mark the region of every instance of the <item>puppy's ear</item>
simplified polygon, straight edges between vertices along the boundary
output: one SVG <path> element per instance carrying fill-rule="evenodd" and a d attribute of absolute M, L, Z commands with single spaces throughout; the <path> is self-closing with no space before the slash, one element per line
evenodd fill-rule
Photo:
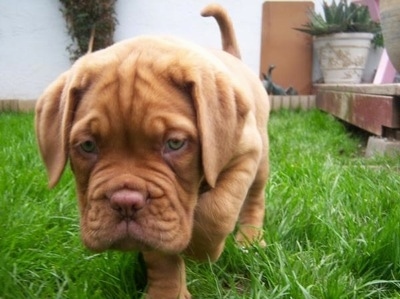
<path fill-rule="evenodd" d="M 76 88 L 70 88 L 71 82 L 71 70 L 59 76 L 44 92 L 38 100 L 36 106 L 35 127 L 37 140 L 41 156 L 43 160 L 47 170 L 49 181 L 49 187 L 52 188 L 57 184 L 64 170 L 68 157 L 68 142 L 69 134 L 76 106 Z"/>
<path fill-rule="evenodd" d="M 198 76 L 192 83 L 192 95 L 197 115 L 197 124 L 200 136 L 202 155 L 202 161 L 205 178 L 207 182 L 211 187 L 215 186 L 219 175 L 231 160 L 236 148 L 237 148 L 245 117 L 249 109 L 244 100 L 241 91 L 235 87 L 231 79 L 225 73 L 211 72 L 207 72 Z"/>

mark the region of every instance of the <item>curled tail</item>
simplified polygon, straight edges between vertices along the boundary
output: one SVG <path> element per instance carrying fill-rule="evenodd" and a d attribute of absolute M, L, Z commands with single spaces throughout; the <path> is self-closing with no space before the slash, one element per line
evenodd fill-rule
<path fill-rule="evenodd" d="M 223 50 L 227 52 L 240 59 L 241 57 L 239 49 L 237 42 L 235 33 L 232 22 L 228 14 L 225 9 L 221 6 L 217 4 L 208 4 L 201 12 L 202 17 L 207 17 L 211 16 L 215 18 L 218 24 L 220 30 Z"/>

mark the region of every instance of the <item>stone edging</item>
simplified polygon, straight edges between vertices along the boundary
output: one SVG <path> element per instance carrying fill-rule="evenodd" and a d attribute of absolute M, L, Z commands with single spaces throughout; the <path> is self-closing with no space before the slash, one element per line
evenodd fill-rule
<path fill-rule="evenodd" d="M 275 111 L 281 109 L 299 109 L 306 110 L 311 109 L 316 107 L 315 96 L 313 95 L 307 95 L 305 96 L 270 96 L 271 110 Z M 15 100 L 0 100 L 0 112 L 8 111 L 17 112 L 32 112 L 35 108 L 36 100 Z"/>
<path fill-rule="evenodd" d="M 30 112 L 34 111 L 36 102 L 36 100 L 18 100 L 14 99 L 12 100 L 0 100 L 0 112 L 7 112 L 11 111 L 14 112 Z"/>
<path fill-rule="evenodd" d="M 297 95 L 295 96 L 269 96 L 270 100 L 271 110 L 274 111 L 282 109 L 297 110 L 295 109 L 307 110 L 311 109 L 316 108 L 316 99 L 315 95 Z"/>

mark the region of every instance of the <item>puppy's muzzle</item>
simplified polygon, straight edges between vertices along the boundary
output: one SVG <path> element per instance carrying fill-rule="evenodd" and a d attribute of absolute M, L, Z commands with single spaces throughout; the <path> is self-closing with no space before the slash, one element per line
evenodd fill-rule
<path fill-rule="evenodd" d="M 114 192 L 108 196 L 110 201 L 111 208 L 118 212 L 122 219 L 129 221 L 134 219 L 136 212 L 143 208 L 146 204 L 147 196 L 141 192 L 133 190 L 127 189 L 123 189 Z"/>

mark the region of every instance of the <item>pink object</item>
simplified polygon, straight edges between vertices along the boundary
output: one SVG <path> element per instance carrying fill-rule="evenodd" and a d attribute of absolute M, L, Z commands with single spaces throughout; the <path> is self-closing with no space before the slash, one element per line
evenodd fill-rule
<path fill-rule="evenodd" d="M 374 84 L 389 83 L 393 83 L 396 73 L 396 71 L 389 58 L 385 49 L 384 49 L 379 63 L 378 68 L 373 81 Z"/>
<path fill-rule="evenodd" d="M 377 72 L 373 81 L 374 84 L 393 83 L 396 74 L 396 70 L 390 61 L 386 51 L 384 48 L 378 67 Z M 380 17 L 379 10 L 379 0 L 353 0 L 352 2 L 361 3 L 368 6 L 372 20 L 379 21 Z"/>

